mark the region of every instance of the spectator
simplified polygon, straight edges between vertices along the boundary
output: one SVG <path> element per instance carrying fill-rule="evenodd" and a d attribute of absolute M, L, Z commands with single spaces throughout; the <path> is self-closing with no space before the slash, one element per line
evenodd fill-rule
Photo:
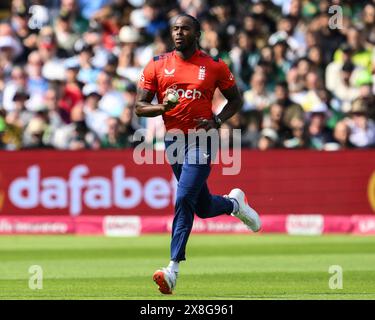
<path fill-rule="evenodd" d="M 268 150 L 272 149 L 276 147 L 279 141 L 279 137 L 277 133 L 274 129 L 268 128 L 266 128 L 261 131 L 260 136 L 258 143 L 258 149 L 262 151 Z"/>
<path fill-rule="evenodd" d="M 141 129 L 139 125 L 135 126 L 134 123 L 134 116 L 135 114 L 133 108 L 128 107 L 130 108 L 125 108 L 119 119 L 120 125 L 120 131 L 122 134 L 127 136 L 129 141 L 132 141 L 132 137 L 137 129 Z"/>
<path fill-rule="evenodd" d="M 136 86 L 132 84 L 128 84 L 124 89 L 124 95 L 125 99 L 127 102 L 127 106 L 123 111 L 119 118 L 121 123 L 127 125 L 129 125 L 134 131 L 141 128 L 142 127 L 140 123 L 139 122 L 140 120 L 136 114 L 134 108 L 137 94 L 137 90 Z"/>
<path fill-rule="evenodd" d="M 94 149 L 100 149 L 100 141 L 98 137 L 94 133 L 90 131 L 85 122 L 84 117 L 83 108 L 80 106 L 75 106 L 75 113 L 77 114 L 77 118 L 72 123 L 72 129 L 70 133 L 68 140 L 68 149 L 71 150 Z"/>
<path fill-rule="evenodd" d="M 54 133 L 52 141 L 52 145 L 56 148 L 61 149 L 77 150 L 88 149 L 96 149 L 100 148 L 100 140 L 94 133 L 90 131 L 85 122 L 85 117 L 84 112 L 82 106 L 77 105 L 72 109 L 71 116 L 71 123 L 67 125 L 61 127 L 57 129 Z"/>
<path fill-rule="evenodd" d="M 334 148 L 335 150 L 340 149 L 350 149 L 354 147 L 354 146 L 350 141 L 349 139 L 350 135 L 350 129 L 346 121 L 341 121 L 336 124 L 336 125 L 334 129 L 334 133 L 333 134 L 336 145 Z M 326 148 L 324 149 L 327 149 L 327 145 Z"/>
<path fill-rule="evenodd" d="M 298 77 L 297 79 L 300 83 L 299 85 L 301 89 L 306 87 L 306 78 L 309 72 L 313 71 L 311 62 L 307 57 L 303 57 L 297 60 L 296 61 L 296 65 Z"/>
<path fill-rule="evenodd" d="M 151 43 L 145 46 L 141 46 L 140 44 L 137 44 L 137 46 L 134 50 L 135 54 L 135 64 L 145 67 L 146 61 L 150 61 L 154 56 L 157 56 L 162 54 L 171 50 L 170 38 L 166 37 L 162 35 L 157 35 L 155 38 L 154 42 Z"/>
<path fill-rule="evenodd" d="M 74 32 L 72 22 L 73 16 L 70 12 L 66 11 L 61 11 L 59 15 L 56 20 L 56 23 L 54 27 L 54 30 L 58 47 L 66 51 L 69 55 L 73 54 L 73 50 L 75 42 L 79 39 L 79 35 Z"/>
<path fill-rule="evenodd" d="M 233 72 L 240 88 L 244 91 L 248 89 L 248 85 L 247 81 L 252 75 L 254 71 L 255 67 L 259 60 L 260 56 L 259 52 L 257 48 L 252 34 L 243 30 L 237 34 L 237 43 L 230 52 L 230 58 L 233 63 Z"/>
<path fill-rule="evenodd" d="M 6 132 L 6 123 L 3 117 L 1 115 L 0 118 L 0 150 L 3 150 L 7 148 L 6 144 L 4 140 L 4 136 Z"/>
<path fill-rule="evenodd" d="M 71 150 L 95 149 L 100 149 L 100 142 L 98 138 L 89 130 L 84 121 L 81 122 L 77 122 L 73 123 L 73 128 L 72 135 L 68 141 L 68 149 Z"/>
<path fill-rule="evenodd" d="M 48 125 L 42 117 L 34 116 L 30 121 L 26 127 L 23 138 L 23 149 L 40 149 L 51 148 L 51 146 L 46 143 L 44 139 L 44 136 L 47 130 Z"/>
<path fill-rule="evenodd" d="M 13 111 L 15 108 L 13 99 L 17 90 L 24 90 L 25 87 L 26 89 L 27 83 L 27 75 L 24 69 L 20 67 L 16 67 L 12 69 L 11 77 L 11 81 L 10 81 L 5 85 L 3 95 L 3 105 L 4 109 L 8 112 Z"/>
<path fill-rule="evenodd" d="M 79 49 L 79 45 L 83 46 L 83 44 L 86 44 L 93 49 L 92 50 L 93 55 L 90 62 L 93 68 L 98 69 L 103 69 L 107 65 L 110 55 L 110 51 L 104 47 L 103 36 L 103 27 L 99 23 L 95 22 L 90 22 L 89 28 L 87 30 L 83 35 L 81 39 L 76 44 Z"/>
<path fill-rule="evenodd" d="M 28 90 L 31 94 L 31 99 L 28 105 L 29 109 L 32 110 L 40 104 L 45 93 L 48 87 L 48 81 L 42 76 L 42 72 L 43 62 L 40 53 L 36 50 L 32 51 L 27 58 L 27 63 L 25 67 L 26 72 L 28 76 L 27 85 Z"/>
<path fill-rule="evenodd" d="M 279 139 L 281 141 L 283 140 L 290 135 L 290 131 L 284 122 L 284 109 L 282 105 L 277 103 L 273 103 L 270 107 L 269 113 L 268 114 L 264 116 L 263 121 L 262 127 L 265 128 L 269 128 L 275 131 L 278 137 L 276 143 Z"/>
<path fill-rule="evenodd" d="M 292 132 L 291 137 L 287 139 L 284 140 L 283 145 L 285 148 L 292 149 L 299 149 L 308 148 L 309 144 L 309 139 L 307 131 L 305 127 L 304 119 L 300 117 L 296 116 L 291 119 L 290 122 L 289 126 Z"/>
<path fill-rule="evenodd" d="M 162 10 L 163 6 L 160 0 L 159 1 L 155 0 L 146 0 L 143 6 L 143 10 L 146 20 L 147 18 L 148 23 L 145 28 L 145 32 L 148 36 L 153 37 L 158 34 L 162 33 L 168 29 L 168 21 Z"/>
<path fill-rule="evenodd" d="M 304 56 L 306 52 L 306 46 L 304 36 L 304 34 L 297 31 L 296 26 L 298 19 L 289 15 L 284 15 L 286 16 L 282 16 L 278 23 L 277 31 L 269 37 L 269 44 L 272 46 L 280 41 L 286 42 L 289 48 L 287 55 L 288 59 L 295 60 L 296 58 Z"/>
<path fill-rule="evenodd" d="M 52 81 L 58 80 L 60 81 L 64 80 L 64 68 L 62 60 L 67 55 L 65 51 L 58 48 L 56 39 L 52 26 L 45 26 L 40 30 L 37 42 L 37 49 L 40 55 L 43 62 L 42 74 L 45 79 Z"/>
<path fill-rule="evenodd" d="M 233 115 L 227 122 L 223 124 L 219 133 L 221 139 L 222 147 L 229 148 L 231 149 L 241 145 L 241 126 L 242 126 L 240 114 L 238 112 L 237 114 Z M 224 144 L 228 142 L 227 146 Z M 236 130 L 236 134 L 234 133 L 235 131 L 233 130 Z"/>
<path fill-rule="evenodd" d="M 262 37 L 266 37 L 275 32 L 276 32 L 276 25 L 274 17 L 270 16 L 272 15 L 269 13 L 274 11 L 274 7 L 272 5 L 269 1 L 262 0 L 257 2 L 253 1 L 252 10 L 251 10 L 254 18 L 256 19 L 258 25 L 258 29 L 262 35 Z"/>
<path fill-rule="evenodd" d="M 121 11 L 125 8 L 125 1 L 119 0 L 105 6 L 94 14 L 91 19 L 97 23 L 102 27 L 102 41 L 103 47 L 109 51 L 113 50 L 116 44 L 116 39 L 123 24 L 123 15 Z"/>
<path fill-rule="evenodd" d="M 326 111 L 324 108 L 321 110 L 316 110 L 310 114 L 310 119 L 308 125 L 308 133 L 310 137 L 310 148 L 317 150 L 324 150 L 326 144 L 333 142 L 332 131 L 326 124 L 327 119 L 326 115 Z"/>
<path fill-rule="evenodd" d="M 288 60 L 286 56 L 288 47 L 288 43 L 284 40 L 277 40 L 272 47 L 275 66 L 275 75 L 276 81 L 285 81 L 286 79 L 286 75 L 289 70 L 291 66 L 291 64 L 289 60 Z"/>
<path fill-rule="evenodd" d="M 301 91 L 292 95 L 291 98 L 293 101 L 301 106 L 305 112 L 312 112 L 316 109 L 323 109 L 327 110 L 327 106 L 322 100 L 319 95 L 319 91 L 322 87 L 322 81 L 319 77 L 316 71 L 311 71 L 307 73 L 305 81 L 305 88 Z"/>
<path fill-rule="evenodd" d="M 120 49 L 119 58 L 120 59 L 118 68 L 117 72 L 121 75 L 121 69 L 127 66 L 125 62 L 121 60 L 127 56 L 130 51 L 134 54 L 134 65 L 140 65 L 145 66 L 143 59 L 151 59 L 154 53 L 152 48 L 145 48 L 142 46 L 140 47 L 141 40 L 141 36 L 139 30 L 131 26 L 125 25 L 120 29 L 119 36 L 119 45 Z M 150 46 L 152 47 L 154 43 Z"/>
<path fill-rule="evenodd" d="M 81 105 L 83 101 L 83 96 L 81 88 L 81 85 L 78 80 L 78 64 L 74 63 L 70 64 L 65 64 L 65 79 L 64 83 L 60 83 L 61 89 L 61 94 L 59 103 L 59 107 L 63 110 L 65 115 L 67 115 L 68 121 L 69 123 L 70 119 L 70 114 L 73 107 L 77 105 Z"/>
<path fill-rule="evenodd" d="M 45 141 L 51 146 L 53 141 L 55 132 L 60 128 L 65 125 L 64 119 L 65 115 L 64 114 L 64 110 L 59 108 L 58 103 L 58 99 L 56 91 L 51 87 L 47 89 L 47 90 L 43 97 L 43 101 L 40 110 L 44 112 L 45 119 L 48 124 L 48 130 L 45 136 Z"/>
<path fill-rule="evenodd" d="M 371 72 L 372 58 L 372 51 L 365 48 L 364 36 L 356 27 L 352 26 L 347 30 L 347 42 L 353 53 L 352 56 L 352 61 L 355 66 L 370 70 Z M 344 55 L 340 49 L 335 52 L 334 57 L 334 61 L 342 61 L 343 59 L 342 55 Z"/>
<path fill-rule="evenodd" d="M 329 23 L 331 17 L 329 16 L 328 11 L 323 11 L 315 18 L 313 20 L 311 24 L 311 30 L 315 32 L 317 39 L 318 44 L 320 48 L 324 48 L 323 55 L 323 62 L 325 66 L 331 61 L 334 54 L 337 49 L 341 43 L 345 42 L 345 36 L 336 28 L 330 28 Z"/>
<path fill-rule="evenodd" d="M 107 121 L 108 132 L 107 133 L 104 137 L 101 142 L 101 147 L 105 149 L 116 148 L 116 149 L 121 148 L 129 147 L 131 146 L 131 142 L 129 141 L 128 136 L 126 132 L 121 132 L 120 127 L 120 122 L 118 118 L 114 117 L 110 117 Z"/>
<path fill-rule="evenodd" d="M 16 37 L 18 38 L 19 42 L 22 47 L 22 52 L 15 60 L 16 63 L 25 63 L 30 52 L 36 48 L 37 37 L 36 33 L 31 30 L 28 25 L 30 15 L 25 6 L 18 6 L 13 8 L 13 11 L 10 19 L 10 23 L 12 27 Z"/>
<path fill-rule="evenodd" d="M 28 93 L 23 89 L 17 89 L 14 95 L 13 100 L 14 109 L 7 113 L 6 119 L 7 123 L 24 130 L 31 119 L 33 117 L 33 113 L 26 108 L 26 102 L 30 97 Z"/>
<path fill-rule="evenodd" d="M 244 129 L 241 136 L 242 143 L 241 144 L 243 148 L 250 148 L 252 149 L 257 148 L 257 144 L 260 136 L 260 131 L 262 119 L 258 112 L 254 114 L 252 111 L 246 111 L 241 113 L 244 119 Z"/>
<path fill-rule="evenodd" d="M 85 117 L 85 122 L 88 128 L 93 132 L 101 139 L 104 137 L 108 130 L 107 126 L 104 125 L 109 117 L 107 113 L 98 108 L 99 102 L 102 97 L 99 93 L 96 84 L 87 84 L 83 89 L 84 98 L 84 102 L 83 109 Z"/>
<path fill-rule="evenodd" d="M 228 39 L 225 39 L 223 34 L 219 34 L 218 30 L 214 30 L 204 34 L 205 39 L 201 43 L 202 48 L 207 52 L 215 59 L 222 59 L 227 65 L 231 66 L 231 62 L 229 56 L 227 45 Z"/>
<path fill-rule="evenodd" d="M 210 13 L 215 17 L 218 22 L 218 34 L 225 40 L 229 41 L 235 34 L 237 30 L 238 26 L 238 22 L 235 18 L 235 7 L 230 1 L 226 0 L 218 0 L 213 2 L 213 4 L 210 9 Z"/>
<path fill-rule="evenodd" d="M 97 80 L 98 92 L 102 97 L 99 103 L 99 108 L 105 112 L 110 116 L 115 117 L 119 117 L 124 109 L 127 105 L 127 102 L 122 94 L 114 89 L 111 79 L 108 73 L 104 72 L 100 72 Z"/>
<path fill-rule="evenodd" d="M 4 107 L 2 107 L 3 103 L 3 94 L 5 86 L 5 79 L 4 70 L 0 68 L 0 107 L 1 105 L 0 110 Z"/>
<path fill-rule="evenodd" d="M 336 83 L 339 78 L 341 78 L 341 74 L 343 66 L 346 64 L 348 65 L 348 64 L 352 65 L 352 56 L 353 52 L 350 46 L 345 42 L 343 43 L 342 43 L 339 49 L 342 53 L 342 57 L 341 61 L 334 61 L 334 60 L 327 65 L 325 73 L 325 84 L 327 89 L 331 91 L 335 90 Z"/>
<path fill-rule="evenodd" d="M 105 66 L 103 67 L 103 71 L 104 71 L 110 75 L 113 79 L 112 82 L 114 83 L 120 79 L 119 75 L 118 77 L 116 72 L 118 65 L 118 58 L 116 55 L 112 54 L 109 54 L 107 58 L 107 62 Z M 139 79 L 137 78 L 135 81 L 136 81 Z"/>
<path fill-rule="evenodd" d="M 368 118 L 368 107 L 366 103 L 363 99 L 358 99 L 353 102 L 352 107 L 350 111 L 349 116 L 346 120 L 346 122 L 350 130 L 349 140 L 354 146 L 362 148 L 369 147 L 373 147 L 375 144 L 375 125 L 374 121 Z"/>
<path fill-rule="evenodd" d="M 21 44 L 14 32 L 9 24 L 5 23 L 0 23 L 0 65 L 4 70 L 6 78 L 8 78 L 15 63 L 18 57 L 23 53 L 23 49 Z"/>
<path fill-rule="evenodd" d="M 283 107 L 283 112 L 284 112 L 290 109 L 290 110 L 294 109 L 300 112 L 304 112 L 301 106 L 295 103 L 290 99 L 287 82 L 283 81 L 285 82 L 280 82 L 276 84 L 275 89 L 275 95 L 276 103 Z"/>
<path fill-rule="evenodd" d="M 142 69 L 140 65 L 136 56 L 136 50 L 134 48 L 135 44 L 140 40 L 138 32 L 127 27 L 122 27 L 120 34 L 120 40 L 122 45 L 121 50 L 119 56 L 118 66 L 116 71 L 118 75 L 123 77 L 134 83 L 138 81 Z"/>
<path fill-rule="evenodd" d="M 108 3 L 108 0 L 77 0 L 79 6 L 77 7 L 81 8 L 82 17 L 89 21 L 91 17 L 101 8 Z M 64 2 L 69 3 L 69 4 L 71 8 L 75 8 L 76 6 L 75 1 L 71 0 L 67 1 Z"/>
<path fill-rule="evenodd" d="M 353 86 L 351 79 L 355 66 L 350 62 L 346 62 L 342 67 L 340 77 L 336 79 L 334 88 L 331 90 L 335 97 L 339 99 L 340 103 L 340 111 L 346 112 L 350 111 L 351 105 L 354 100 L 359 97 L 360 93 L 359 89 Z"/>
<path fill-rule="evenodd" d="M 262 111 L 269 107 L 274 100 L 274 96 L 271 92 L 266 89 L 266 77 L 264 73 L 258 72 L 260 73 L 254 73 L 251 79 L 250 85 L 251 89 L 246 91 L 244 94 L 244 102 L 243 111 L 250 110 L 255 110 Z"/>
<path fill-rule="evenodd" d="M 375 43 L 375 4 L 373 3 L 367 3 L 364 8 L 362 14 L 362 24 L 364 36 L 364 39 L 370 44 L 374 45 Z"/>
<path fill-rule="evenodd" d="M 79 72 L 76 79 L 84 84 L 96 83 L 100 70 L 96 69 L 92 64 L 94 54 L 92 46 L 84 43 L 80 42 L 76 44 L 76 49 L 78 53 L 79 64 L 80 66 Z"/>
<path fill-rule="evenodd" d="M 323 54 L 321 48 L 318 46 L 313 46 L 307 50 L 307 58 L 311 61 L 312 67 L 315 71 L 316 70 L 320 78 L 324 79 L 325 73 L 324 71 L 326 66 L 324 64 L 323 58 Z"/>
<path fill-rule="evenodd" d="M 61 0 L 61 3 L 59 12 L 68 12 L 71 16 L 71 20 L 72 27 L 75 33 L 80 34 L 84 33 L 87 29 L 88 28 L 88 24 L 89 18 L 85 17 L 85 11 L 79 8 L 84 8 L 81 6 L 80 0 Z M 89 10 L 89 7 L 85 6 L 85 10 Z M 91 1 L 90 3 L 94 5 L 95 1 Z"/>
<path fill-rule="evenodd" d="M 203 0 L 181 0 L 180 3 L 180 7 L 182 11 L 193 16 L 200 16 L 206 9 L 207 11 L 207 2 L 209 1 Z"/>

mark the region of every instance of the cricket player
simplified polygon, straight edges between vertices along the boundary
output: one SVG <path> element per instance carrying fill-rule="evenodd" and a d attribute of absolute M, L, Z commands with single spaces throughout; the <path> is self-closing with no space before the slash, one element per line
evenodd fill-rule
<path fill-rule="evenodd" d="M 175 19 L 171 27 L 171 34 L 175 47 L 173 51 L 153 58 L 145 68 L 140 78 L 136 106 L 136 115 L 143 117 L 153 117 L 162 115 L 167 132 L 172 132 L 177 129 L 181 130 L 186 137 L 192 133 L 204 130 L 217 130 L 223 122 L 232 117 L 242 106 L 242 98 L 236 85 L 235 80 L 227 65 L 220 59 L 215 59 L 200 50 L 198 44 L 200 33 L 200 22 L 192 16 L 185 14 L 180 14 Z M 261 222 L 257 212 L 248 205 L 244 192 L 238 188 L 234 189 L 226 196 L 212 195 L 209 191 L 207 183 L 211 168 L 211 161 L 214 152 L 208 148 L 204 148 L 198 143 L 192 144 L 187 138 L 182 148 L 183 160 L 172 164 L 172 169 L 178 181 L 175 208 L 175 213 L 172 228 L 171 251 L 170 262 L 167 267 L 156 271 L 153 275 L 153 279 L 159 287 L 160 292 L 164 294 L 171 294 L 175 288 L 179 269 L 179 262 L 185 260 L 185 249 L 193 225 L 194 213 L 201 218 L 209 218 L 224 214 L 231 215 L 240 219 L 255 233 L 261 229 Z M 212 113 L 212 97 L 217 87 L 228 101 L 218 116 Z M 167 94 L 171 90 L 178 95 L 178 101 L 169 100 Z M 175 141 L 165 139 L 166 148 Z M 158 104 L 151 103 L 156 94 Z M 206 147 L 211 145 L 208 140 Z"/>

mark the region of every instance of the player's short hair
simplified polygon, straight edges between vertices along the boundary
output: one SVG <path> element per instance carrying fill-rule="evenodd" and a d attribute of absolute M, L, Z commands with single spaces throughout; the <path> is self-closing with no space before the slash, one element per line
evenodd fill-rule
<path fill-rule="evenodd" d="M 201 25 L 197 18 L 196 18 L 193 16 L 185 13 L 181 13 L 177 15 L 174 21 L 175 22 L 178 18 L 182 17 L 186 17 L 192 20 L 194 28 L 196 32 L 201 32 Z"/>

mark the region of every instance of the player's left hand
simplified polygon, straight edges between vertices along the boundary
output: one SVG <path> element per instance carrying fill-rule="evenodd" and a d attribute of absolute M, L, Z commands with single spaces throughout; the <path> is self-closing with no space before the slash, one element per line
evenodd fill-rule
<path fill-rule="evenodd" d="M 210 120 L 202 118 L 198 118 L 193 120 L 197 123 L 196 128 L 197 129 L 204 129 L 208 131 L 208 130 L 213 129 L 217 129 L 218 127 L 214 120 Z"/>

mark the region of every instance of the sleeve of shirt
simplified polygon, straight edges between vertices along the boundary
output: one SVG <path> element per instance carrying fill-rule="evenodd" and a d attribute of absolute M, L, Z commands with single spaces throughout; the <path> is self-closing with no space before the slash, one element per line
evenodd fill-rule
<path fill-rule="evenodd" d="M 230 88 L 236 84 L 234 77 L 226 63 L 221 60 L 219 61 L 220 65 L 219 70 L 218 69 L 218 74 L 217 87 L 221 90 L 225 90 Z"/>
<path fill-rule="evenodd" d="M 143 71 L 140 78 L 139 82 L 139 86 L 140 88 L 152 91 L 157 91 L 157 82 L 155 70 L 155 63 L 152 59 L 146 66 Z"/>

